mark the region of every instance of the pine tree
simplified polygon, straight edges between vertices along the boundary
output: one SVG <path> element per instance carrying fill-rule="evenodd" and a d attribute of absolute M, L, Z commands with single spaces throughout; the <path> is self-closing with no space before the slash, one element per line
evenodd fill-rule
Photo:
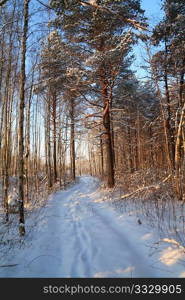
<path fill-rule="evenodd" d="M 130 44 L 132 43 L 132 35 L 130 31 L 128 31 L 128 26 L 134 27 L 142 26 L 138 22 L 144 20 L 142 17 L 143 12 L 140 7 L 139 1 L 100 1 L 96 2 L 72 1 L 51 1 L 51 6 L 56 10 L 58 17 L 55 22 L 58 27 L 62 28 L 65 38 L 70 43 L 75 43 L 80 48 L 84 48 L 84 44 L 89 54 L 89 60 L 86 60 L 87 69 L 93 65 L 91 77 L 95 81 L 91 83 L 97 85 L 101 96 L 101 101 L 103 109 L 102 114 L 102 122 L 104 134 L 106 164 L 107 184 L 110 188 L 114 186 L 114 167 L 111 129 L 110 114 L 110 110 L 112 94 L 112 83 L 119 72 L 119 65 Z"/>
<path fill-rule="evenodd" d="M 182 199 L 183 195 L 183 191 L 181 178 L 185 175 L 184 171 L 182 167 L 184 159 L 184 136 L 183 131 L 185 94 L 184 89 L 185 59 L 185 43 L 184 39 L 185 31 L 185 0 L 165 0 L 162 7 L 163 7 L 165 14 L 163 20 L 155 27 L 153 35 L 153 41 L 155 45 L 161 44 L 165 49 L 157 52 L 153 58 L 153 64 L 159 78 L 163 77 L 165 90 L 167 108 L 166 109 L 167 113 L 166 122 L 166 131 L 168 136 L 170 155 L 173 169 L 175 169 L 176 183 L 176 187 L 178 198 Z M 173 81 L 175 77 L 177 87 L 175 93 L 172 90 L 169 83 Z M 178 104 L 173 110 L 171 103 L 174 99 L 174 93 Z"/>

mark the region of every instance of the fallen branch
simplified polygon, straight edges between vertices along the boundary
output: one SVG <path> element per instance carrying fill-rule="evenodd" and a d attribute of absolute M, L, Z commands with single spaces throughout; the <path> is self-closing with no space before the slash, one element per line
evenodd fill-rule
<path fill-rule="evenodd" d="M 123 199 L 131 196 L 137 193 L 141 192 L 145 190 L 152 189 L 158 189 L 160 188 L 160 184 L 161 185 L 167 181 L 171 176 L 171 173 L 170 175 L 166 177 L 163 181 L 157 184 L 143 187 L 136 190 L 132 192 L 122 196 L 121 199 Z"/>
<path fill-rule="evenodd" d="M 0 268 L 9 267 L 14 267 L 18 265 L 19 264 L 10 264 L 8 265 L 0 265 Z"/>
<path fill-rule="evenodd" d="M 168 243 L 177 247 L 178 248 L 179 248 L 184 251 L 183 252 L 185 251 L 185 246 L 180 244 L 180 243 L 173 239 L 165 238 L 162 239 L 154 243 L 157 245 L 160 245 L 162 243 Z"/>

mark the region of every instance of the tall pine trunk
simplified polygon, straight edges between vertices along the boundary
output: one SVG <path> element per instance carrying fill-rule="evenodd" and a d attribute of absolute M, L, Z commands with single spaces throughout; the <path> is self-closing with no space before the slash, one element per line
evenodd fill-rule
<path fill-rule="evenodd" d="M 101 84 L 102 90 L 101 89 L 103 100 L 104 105 L 103 116 L 103 127 L 105 143 L 105 148 L 106 166 L 107 186 L 111 188 L 112 187 L 114 186 L 114 165 L 112 149 L 111 129 L 110 122 L 110 109 L 109 111 L 110 106 L 107 89 L 105 81 L 105 79 L 103 80 L 101 80 Z"/>

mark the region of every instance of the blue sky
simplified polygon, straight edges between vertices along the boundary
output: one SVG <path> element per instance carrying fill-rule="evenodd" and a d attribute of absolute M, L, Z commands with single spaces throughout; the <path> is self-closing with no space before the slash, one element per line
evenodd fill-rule
<path fill-rule="evenodd" d="M 160 0 L 141 0 L 141 6 L 145 11 L 145 15 L 148 19 L 148 23 L 151 30 L 157 23 L 159 23 L 163 16 L 163 12 L 161 9 L 161 5 L 162 1 Z M 145 71 L 139 66 L 144 65 L 145 65 L 145 63 L 143 59 L 143 56 L 145 56 L 145 53 L 142 42 L 139 42 L 137 46 L 134 46 L 133 52 L 135 56 L 135 60 L 132 66 L 132 69 L 135 71 L 138 78 L 143 79 L 147 75 Z"/>
<path fill-rule="evenodd" d="M 162 16 L 162 11 L 160 9 L 161 4 L 161 0 L 141 0 L 141 5 L 142 7 L 145 11 L 146 16 L 152 19 L 152 17 L 158 17 Z"/>

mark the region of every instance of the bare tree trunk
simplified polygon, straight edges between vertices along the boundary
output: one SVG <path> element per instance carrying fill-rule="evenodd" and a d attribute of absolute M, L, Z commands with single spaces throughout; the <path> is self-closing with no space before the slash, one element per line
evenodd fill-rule
<path fill-rule="evenodd" d="M 47 155 L 46 153 L 47 157 L 47 171 L 48 187 L 51 188 L 52 186 L 52 181 L 51 164 L 51 145 L 50 128 L 50 116 L 51 112 L 50 103 L 51 102 L 50 99 L 50 94 L 49 92 L 49 97 L 47 105 Z"/>
<path fill-rule="evenodd" d="M 8 128 L 9 124 L 8 123 L 8 116 L 9 96 L 9 87 L 8 87 L 10 79 L 11 67 L 12 57 L 11 59 L 12 51 L 12 45 L 10 46 L 8 68 L 6 76 L 5 86 L 4 105 L 4 112 L 3 110 L 4 116 L 4 129 L 3 136 L 4 134 L 3 141 L 4 139 L 3 154 L 3 163 L 2 161 L 3 169 L 3 180 L 4 200 L 4 205 L 6 212 L 6 221 L 7 223 L 9 218 L 8 205 L 8 195 L 9 179 L 9 175 L 8 168 L 9 164 L 8 160 L 9 156 L 9 151 L 8 132 L 9 131 Z"/>
<path fill-rule="evenodd" d="M 91 154 L 90 144 L 89 137 L 88 138 L 88 154 L 89 168 L 89 172 L 91 176 L 93 175 L 92 170 Z"/>
<path fill-rule="evenodd" d="M 183 196 L 183 192 L 181 178 L 181 155 L 182 137 L 182 132 L 184 123 L 185 109 L 185 103 L 182 109 L 180 120 L 178 128 L 177 136 L 176 140 L 175 155 L 175 162 L 176 180 L 176 187 L 177 195 L 179 200 L 182 200 Z"/>
<path fill-rule="evenodd" d="M 104 177 L 104 164 L 103 149 L 103 144 L 101 136 L 100 138 L 100 152 L 101 166 L 101 172 L 102 180 Z"/>
<path fill-rule="evenodd" d="M 25 168 L 26 184 L 25 201 L 29 202 L 29 166 L 30 148 L 30 116 L 31 102 L 32 92 L 33 78 L 33 74 L 32 77 L 32 81 L 30 89 L 30 93 L 27 105 L 26 120 L 26 147 L 25 164 Z"/>
<path fill-rule="evenodd" d="M 25 73 L 26 51 L 26 45 L 28 29 L 28 23 L 29 5 L 29 1 L 31 0 L 24 0 L 24 16 L 23 35 L 22 40 L 21 61 L 21 68 L 20 89 L 20 94 L 19 115 L 19 126 L 18 130 L 19 146 L 19 161 L 18 165 L 19 173 L 19 232 L 21 236 L 25 234 L 25 230 L 24 209 L 24 117 L 25 95 L 25 83 L 26 77 Z"/>
<path fill-rule="evenodd" d="M 105 133 L 105 147 L 106 157 L 107 175 L 107 186 L 111 188 L 112 187 L 114 186 L 114 172 L 112 148 L 111 133 L 110 128 L 110 124 L 109 105 L 109 101 L 107 100 L 106 99 L 105 103 L 103 115 L 103 122 Z"/>
<path fill-rule="evenodd" d="M 184 83 L 184 71 L 182 71 L 180 75 L 179 90 L 179 106 L 182 107 L 183 105 L 183 99 Z M 184 69 L 185 65 L 185 57 L 182 62 L 182 69 Z"/>
<path fill-rule="evenodd" d="M 53 162 L 54 176 L 53 174 L 54 184 L 57 180 L 57 154 L 56 150 L 57 152 L 56 143 L 56 93 L 53 93 L 52 98 L 52 113 L 53 129 Z"/>
<path fill-rule="evenodd" d="M 4 129 L 3 136 L 2 140 L 4 141 L 2 157 L 3 161 L 2 160 L 3 172 L 3 184 L 4 198 L 3 200 L 6 213 L 6 222 L 8 222 L 9 218 L 8 198 L 9 178 L 9 169 L 10 155 L 9 151 L 10 151 L 9 145 L 10 141 L 10 128 L 9 117 L 8 117 L 11 112 L 10 108 L 11 96 L 11 90 L 10 86 L 9 88 L 12 69 L 12 62 L 13 42 L 13 23 L 10 28 L 9 43 L 8 55 L 7 68 L 5 80 L 5 87 L 3 103 L 2 118 L 2 129 Z M 12 19 L 14 18 L 16 5 L 14 4 L 12 14 Z M 3 68 L 1 71 L 1 78 L 0 80 L 2 80 L 2 74 Z M 3 124 L 4 122 L 4 126 L 3 128 Z"/>
<path fill-rule="evenodd" d="M 75 174 L 75 132 L 74 115 L 74 99 L 71 99 L 70 108 L 70 115 L 71 127 L 70 125 L 71 129 L 70 142 L 70 150 L 71 166 L 71 174 L 72 180 L 75 180 L 76 175 Z"/>
<path fill-rule="evenodd" d="M 170 96 L 168 84 L 168 75 L 167 66 L 167 62 L 165 61 L 164 78 L 165 87 L 165 91 L 167 106 L 167 117 L 165 120 L 165 124 L 166 132 L 168 139 L 168 145 L 170 158 L 172 169 L 174 169 L 175 165 L 174 166 L 175 160 L 175 147 L 174 134 L 171 123 L 170 122 L 172 121 L 170 107 Z M 165 59 L 166 61 L 167 59 L 168 52 L 166 42 L 166 40 L 165 43 Z"/>
<path fill-rule="evenodd" d="M 65 143 L 64 143 L 63 158 L 63 173 L 64 187 L 65 189 L 66 181 L 65 175 L 66 173 L 66 164 L 67 148 L 68 132 L 68 117 L 66 117 L 65 125 L 64 138 Z"/>
<path fill-rule="evenodd" d="M 130 126 L 128 126 L 127 134 L 128 136 L 128 161 L 129 169 L 130 173 L 133 173 L 133 155 L 132 150 L 131 137 Z"/>
<path fill-rule="evenodd" d="M 105 148 L 106 164 L 107 185 L 110 188 L 114 186 L 114 165 L 112 149 L 111 129 L 110 124 L 110 106 L 107 88 L 106 80 L 103 67 L 100 70 L 100 75 L 101 73 L 100 80 L 102 98 L 104 106 L 103 115 L 103 131 L 105 132 L 104 136 L 105 144 L 104 150 Z"/>

